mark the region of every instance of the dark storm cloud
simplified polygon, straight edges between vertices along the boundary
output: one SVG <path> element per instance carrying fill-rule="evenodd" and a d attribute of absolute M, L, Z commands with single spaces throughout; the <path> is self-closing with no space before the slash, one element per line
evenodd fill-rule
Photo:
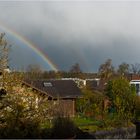
<path fill-rule="evenodd" d="M 78 2 L 71 1 L 67 2 L 45 1 L 41 2 L 38 1 L 34 2 L 0 2 L 0 13 L 5 13 L 0 15 L 0 22 L 21 34 L 27 38 L 31 41 L 37 46 L 41 48 L 45 52 L 46 52 L 53 62 L 57 64 L 60 69 L 68 70 L 70 66 L 77 62 L 81 65 L 83 70 L 90 71 L 97 70 L 99 65 L 109 58 L 112 58 L 115 65 L 119 64 L 124 61 L 130 63 L 139 62 L 140 58 L 139 54 L 140 48 L 140 14 L 139 16 L 140 8 L 140 2 L 134 2 L 130 1 L 124 2 L 99 1 L 101 2 L 93 1 L 85 2 L 77 1 Z"/>

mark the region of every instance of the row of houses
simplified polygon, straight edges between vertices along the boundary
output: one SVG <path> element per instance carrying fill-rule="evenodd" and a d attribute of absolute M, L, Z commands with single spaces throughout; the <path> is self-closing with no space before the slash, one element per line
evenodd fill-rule
<path fill-rule="evenodd" d="M 92 89 L 94 90 L 103 91 L 107 83 L 107 81 L 99 79 L 100 78 L 91 79 L 87 79 L 71 78 L 64 78 L 60 79 L 44 80 L 35 80 L 33 81 L 29 80 L 25 80 L 24 83 L 27 86 L 32 88 L 32 89 L 37 91 L 46 96 L 48 99 L 49 100 L 53 101 L 58 99 L 59 97 L 61 105 L 61 106 L 64 111 L 70 116 L 75 116 L 76 110 L 75 112 L 76 105 L 75 107 L 76 99 L 78 98 L 82 98 L 82 94 L 80 88 L 85 86 L 88 87 L 88 86 Z M 128 75 L 127 77 L 130 82 L 130 84 L 132 84 L 136 86 L 136 91 L 137 95 L 140 95 L 140 76 L 138 75 Z"/>
<path fill-rule="evenodd" d="M 85 86 L 89 87 L 94 90 L 102 91 L 107 83 L 107 81 L 99 79 L 100 78 L 88 79 L 70 78 L 64 78 L 60 79 L 42 80 L 26 80 L 22 81 L 22 85 L 32 89 L 32 91 L 35 91 L 35 94 L 38 94 L 38 96 L 43 96 L 43 98 L 47 98 L 50 101 L 54 102 L 59 99 L 61 105 L 61 109 L 68 115 L 71 116 L 75 116 L 76 111 L 76 99 L 78 98 L 82 98 L 82 94 L 80 88 Z M 136 89 L 137 95 L 140 95 L 140 76 L 138 75 L 128 75 L 127 77 L 130 82 L 130 84 L 132 84 L 136 86 Z"/>
<path fill-rule="evenodd" d="M 107 83 L 107 81 L 99 78 L 89 79 L 72 78 L 71 78 L 62 78 L 62 80 L 72 80 L 76 83 L 79 88 L 88 87 L 92 90 L 103 91 L 105 87 L 105 86 Z M 140 75 L 136 74 L 129 74 L 125 76 L 127 77 L 126 78 L 129 80 L 130 84 L 135 86 L 136 88 L 136 94 L 140 96 Z"/>

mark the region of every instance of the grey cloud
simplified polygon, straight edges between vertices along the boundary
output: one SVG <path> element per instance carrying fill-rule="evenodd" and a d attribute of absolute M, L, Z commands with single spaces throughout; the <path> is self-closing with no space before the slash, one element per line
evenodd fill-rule
<path fill-rule="evenodd" d="M 79 62 L 83 70 L 88 71 L 93 71 L 98 69 L 99 64 L 104 62 L 108 58 L 112 58 L 115 65 L 116 65 L 124 61 L 126 61 L 131 63 L 140 61 L 139 53 L 140 49 L 140 17 L 139 12 L 140 2 L 102 2 L 92 2 L 94 1 L 86 2 L 73 2 L 75 1 L 67 2 L 42 2 L 0 2 L 0 13 L 5 13 L 0 15 L 0 21 L 12 29 L 18 32 L 33 42 L 37 46 L 44 50 L 52 60 L 57 64 L 60 69 L 68 70 L 73 63 Z"/>

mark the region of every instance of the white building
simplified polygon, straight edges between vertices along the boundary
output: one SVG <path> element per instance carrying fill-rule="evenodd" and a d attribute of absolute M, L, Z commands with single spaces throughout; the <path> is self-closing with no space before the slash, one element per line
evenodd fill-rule
<path fill-rule="evenodd" d="M 90 79 L 86 79 L 74 78 L 61 78 L 61 80 L 73 80 L 78 86 L 79 87 L 81 88 L 86 86 L 88 81 L 95 81 L 97 84 L 98 87 L 100 80 L 99 78 Z"/>
<path fill-rule="evenodd" d="M 86 80 L 85 80 L 78 78 L 61 78 L 61 80 L 73 80 L 77 85 L 77 86 L 81 88 L 81 87 L 86 86 Z"/>
<path fill-rule="evenodd" d="M 140 80 L 131 80 L 130 83 L 131 85 L 135 85 L 136 89 L 137 96 L 138 94 L 140 97 Z"/>

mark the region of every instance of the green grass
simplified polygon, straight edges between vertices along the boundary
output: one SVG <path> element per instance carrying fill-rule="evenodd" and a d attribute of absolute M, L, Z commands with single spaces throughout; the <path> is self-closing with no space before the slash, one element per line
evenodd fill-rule
<path fill-rule="evenodd" d="M 97 125 L 101 125 L 102 122 L 97 120 L 92 119 L 84 117 L 76 117 L 74 118 L 73 119 L 74 123 L 78 126 L 85 125 L 92 125 L 90 124 Z"/>
<path fill-rule="evenodd" d="M 48 120 L 44 123 L 40 124 L 40 126 L 43 130 L 43 128 L 48 128 L 48 129 L 52 127 L 52 124 L 50 120 Z"/>
<path fill-rule="evenodd" d="M 110 130 L 118 127 L 118 126 L 114 121 L 113 123 L 112 117 L 109 116 L 109 118 L 103 121 L 101 120 L 96 120 L 92 118 L 90 118 L 79 116 L 75 116 L 77 117 L 72 118 L 72 120 L 77 127 L 84 131 L 93 132 L 95 132 L 101 130 Z M 52 128 L 52 122 L 50 122 L 49 120 L 47 121 L 41 125 L 41 128 L 45 128 L 50 129 Z"/>
<path fill-rule="evenodd" d="M 99 128 L 99 127 L 95 125 L 88 125 L 86 126 L 79 126 L 79 128 L 85 132 L 87 131 L 88 132 L 95 132 L 100 129 Z"/>
<path fill-rule="evenodd" d="M 103 125 L 103 122 L 101 121 L 96 120 L 88 118 L 82 117 L 77 117 L 73 118 L 73 120 L 76 125 L 77 126 L 81 129 L 85 131 L 90 131 L 94 132 L 101 129 Z"/>
<path fill-rule="evenodd" d="M 78 117 L 76 117 L 72 120 L 76 123 L 75 124 L 79 126 L 79 125 L 83 125 L 93 123 L 94 121 L 90 119 L 86 118 Z"/>
<path fill-rule="evenodd" d="M 73 118 L 73 120 L 77 127 L 79 127 L 81 130 L 91 132 L 95 132 L 101 130 L 111 130 L 115 128 L 121 127 L 125 127 L 123 123 L 122 126 L 119 125 L 117 120 L 113 120 L 115 121 L 111 120 L 114 118 L 111 116 L 107 116 L 109 117 L 104 120 L 105 121 L 100 120 L 96 120 L 91 118 L 81 117 L 77 117 Z M 130 122 L 129 121 L 129 126 L 133 126 L 134 125 Z"/>

